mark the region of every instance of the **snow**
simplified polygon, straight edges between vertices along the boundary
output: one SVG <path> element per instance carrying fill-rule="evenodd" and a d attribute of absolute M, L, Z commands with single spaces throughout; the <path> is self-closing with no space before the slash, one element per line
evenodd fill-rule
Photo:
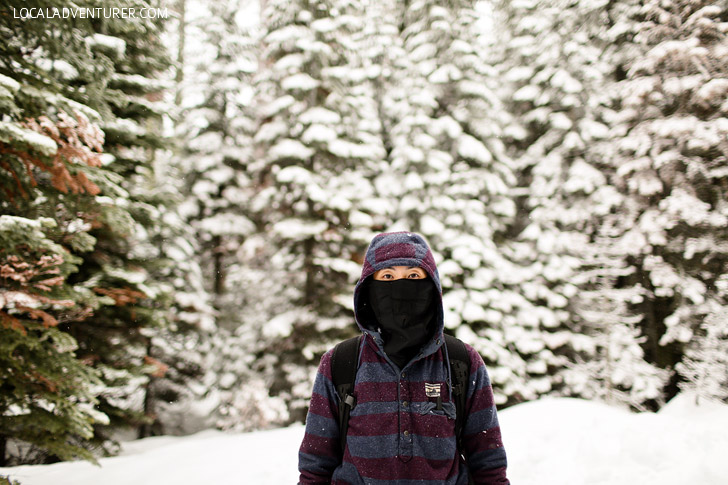
<path fill-rule="evenodd" d="M 290 139 L 286 139 L 279 142 L 271 148 L 269 155 L 271 160 L 278 160 L 292 158 L 304 160 L 312 156 L 314 152 L 313 150 L 305 146 L 298 141 Z"/>
<path fill-rule="evenodd" d="M 237 214 L 221 213 L 205 219 L 201 221 L 200 228 L 210 234 L 217 235 L 235 235 L 246 236 L 255 230 L 254 224 L 245 216 Z"/>
<path fill-rule="evenodd" d="M 56 154 L 58 148 L 54 140 L 49 137 L 23 127 L 13 122 L 0 121 L 0 141 L 8 143 L 22 143 L 28 145 L 42 154 L 47 156 L 51 156 Z"/>
<path fill-rule="evenodd" d="M 341 116 L 336 112 L 320 107 L 315 107 L 303 112 L 299 118 L 302 123 L 307 124 L 337 124 L 341 122 Z"/>
<path fill-rule="evenodd" d="M 321 143 L 330 142 L 338 138 L 336 130 L 330 127 L 317 124 L 313 124 L 302 134 L 302 141 L 307 144 Z"/>
<path fill-rule="evenodd" d="M 462 134 L 458 140 L 458 154 L 464 158 L 474 160 L 484 164 L 490 163 L 493 159 L 492 155 L 481 141 L 467 134 Z"/>
<path fill-rule="evenodd" d="M 728 466 L 724 458 L 728 448 L 728 406 L 704 401 L 697 405 L 695 395 L 685 393 L 677 397 L 657 413 L 633 413 L 601 403 L 575 399 L 547 398 L 515 406 L 498 413 L 509 460 L 509 477 L 512 483 L 522 485 L 562 485 L 566 483 L 584 485 L 683 485 L 687 483 L 718 485 L 728 483 Z M 20 481 L 22 485 L 123 485 L 131 483 L 166 485 L 213 483 L 217 485 L 297 483 L 297 451 L 304 432 L 303 426 L 295 425 L 287 428 L 249 433 L 229 434 L 218 431 L 206 431 L 186 437 L 157 437 L 123 443 L 121 456 L 100 459 L 100 467 L 84 462 L 70 462 L 50 465 L 0 468 L 0 473 Z"/>
<path fill-rule="evenodd" d="M 281 86 L 284 90 L 289 91 L 298 90 L 309 91 L 319 86 L 320 82 L 316 80 L 307 74 L 303 73 L 298 73 L 286 78 L 281 82 Z"/>
<path fill-rule="evenodd" d="M 171 87 L 171 82 L 164 80 L 151 78 L 136 74 L 126 74 L 116 73 L 112 75 L 112 79 L 123 84 L 124 85 L 137 88 L 142 88 L 147 91 L 160 91 Z"/>
<path fill-rule="evenodd" d="M 42 69 L 48 71 L 53 71 L 62 81 L 71 81 L 78 78 L 79 72 L 72 64 L 64 60 L 38 59 L 35 63 Z"/>
<path fill-rule="evenodd" d="M 90 47 L 99 46 L 103 47 L 112 51 L 120 58 L 126 53 L 126 43 L 123 39 L 98 33 L 95 34 L 86 38 L 86 42 Z"/>
<path fill-rule="evenodd" d="M 11 95 L 18 91 L 20 87 L 20 83 L 13 79 L 0 73 L 0 86 L 8 90 Z"/>

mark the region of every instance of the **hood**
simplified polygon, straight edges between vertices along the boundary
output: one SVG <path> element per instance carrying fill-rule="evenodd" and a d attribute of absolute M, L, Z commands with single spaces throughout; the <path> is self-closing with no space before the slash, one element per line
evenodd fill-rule
<path fill-rule="evenodd" d="M 356 322 L 361 331 L 372 336 L 377 344 L 382 345 L 382 339 L 376 328 L 376 320 L 368 302 L 368 297 L 361 297 L 366 293 L 368 281 L 375 272 L 383 268 L 394 266 L 416 266 L 424 269 L 435 286 L 440 297 L 436 303 L 437 312 L 435 330 L 432 338 L 423 347 L 423 355 L 428 355 L 436 351 L 442 343 L 444 326 L 442 299 L 442 289 L 439 274 L 431 250 L 422 236 L 409 232 L 393 232 L 379 234 L 373 238 L 367 250 L 360 278 L 356 285 L 354 292 L 354 307 Z"/>

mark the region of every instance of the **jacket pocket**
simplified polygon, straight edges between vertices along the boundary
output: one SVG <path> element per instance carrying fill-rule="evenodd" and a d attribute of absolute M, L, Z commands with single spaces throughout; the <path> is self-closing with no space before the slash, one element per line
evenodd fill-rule
<path fill-rule="evenodd" d="M 423 402 L 417 403 L 418 407 L 417 411 L 422 415 L 427 415 L 444 416 L 450 419 L 454 420 L 456 417 L 456 408 L 453 403 L 447 402 L 441 404 L 441 409 L 437 409 L 436 403 L 432 402 Z"/>

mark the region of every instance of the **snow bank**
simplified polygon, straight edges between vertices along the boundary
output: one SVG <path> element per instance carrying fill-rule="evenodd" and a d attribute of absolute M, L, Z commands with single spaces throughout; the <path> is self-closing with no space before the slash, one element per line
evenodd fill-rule
<path fill-rule="evenodd" d="M 728 449 L 728 405 L 694 405 L 694 397 L 687 395 L 674 399 L 660 412 L 635 414 L 603 404 L 573 399 L 545 399 L 513 407 L 499 414 L 509 461 L 509 477 L 514 484 L 553 485 L 575 484 L 594 485 L 683 485 L 687 484 L 724 485 L 728 482 L 728 463 L 725 459 Z"/>
<path fill-rule="evenodd" d="M 683 395 L 670 402 L 660 413 L 635 414 L 603 404 L 573 399 L 551 398 L 515 406 L 500 413 L 504 439 L 509 456 L 509 477 L 514 485 L 683 485 L 687 484 L 724 485 L 728 482 L 728 463 L 724 458 L 728 452 L 728 406 L 716 404 L 696 405 L 694 396 Z M 304 433 L 301 425 L 283 429 L 244 434 L 227 434 L 209 431 L 186 437 L 158 437 L 126 443 L 120 456 L 101 460 L 101 468 L 82 462 L 0 469 L 0 475 L 8 474 L 25 485 L 196 485 L 200 483 L 213 483 L 217 485 L 238 485 L 293 484 L 297 482 L 297 450 Z"/>
<path fill-rule="evenodd" d="M 120 457 L 100 459 L 100 468 L 86 462 L 70 462 L 39 466 L 28 466 L 0 469 L 0 475 L 9 475 L 24 485 L 189 485 L 209 484 L 222 485 L 295 484 L 299 476 L 296 469 L 297 451 L 304 432 L 302 425 L 278 430 L 243 434 L 227 434 L 217 431 L 207 431 L 186 437 L 156 437 L 127 443 Z"/>

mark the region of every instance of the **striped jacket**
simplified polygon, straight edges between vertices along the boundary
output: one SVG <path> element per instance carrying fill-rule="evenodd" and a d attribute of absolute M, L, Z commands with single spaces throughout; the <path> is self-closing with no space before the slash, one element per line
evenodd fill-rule
<path fill-rule="evenodd" d="M 299 453 L 300 485 L 317 484 L 335 484 L 466 485 L 470 475 L 476 484 L 509 484 L 506 474 L 506 460 L 489 378 L 483 360 L 473 348 L 466 345 L 471 371 L 467 388 L 462 450 L 458 450 L 455 432 L 455 408 L 447 350 L 444 344 L 442 317 L 436 332 L 417 356 L 400 370 L 384 352 L 382 338 L 373 323 L 364 317 L 357 293 L 361 283 L 378 269 L 400 264 L 425 268 L 435 284 L 440 289 L 439 275 L 428 247 L 420 236 L 410 233 L 390 233 L 376 236 L 368 251 L 361 279 L 355 290 L 355 312 L 358 324 L 364 335 L 354 388 L 357 404 L 351 413 L 343 458 L 339 446 L 338 399 L 332 380 L 331 350 L 322 357 L 315 382 L 306 423 L 306 431 Z"/>

